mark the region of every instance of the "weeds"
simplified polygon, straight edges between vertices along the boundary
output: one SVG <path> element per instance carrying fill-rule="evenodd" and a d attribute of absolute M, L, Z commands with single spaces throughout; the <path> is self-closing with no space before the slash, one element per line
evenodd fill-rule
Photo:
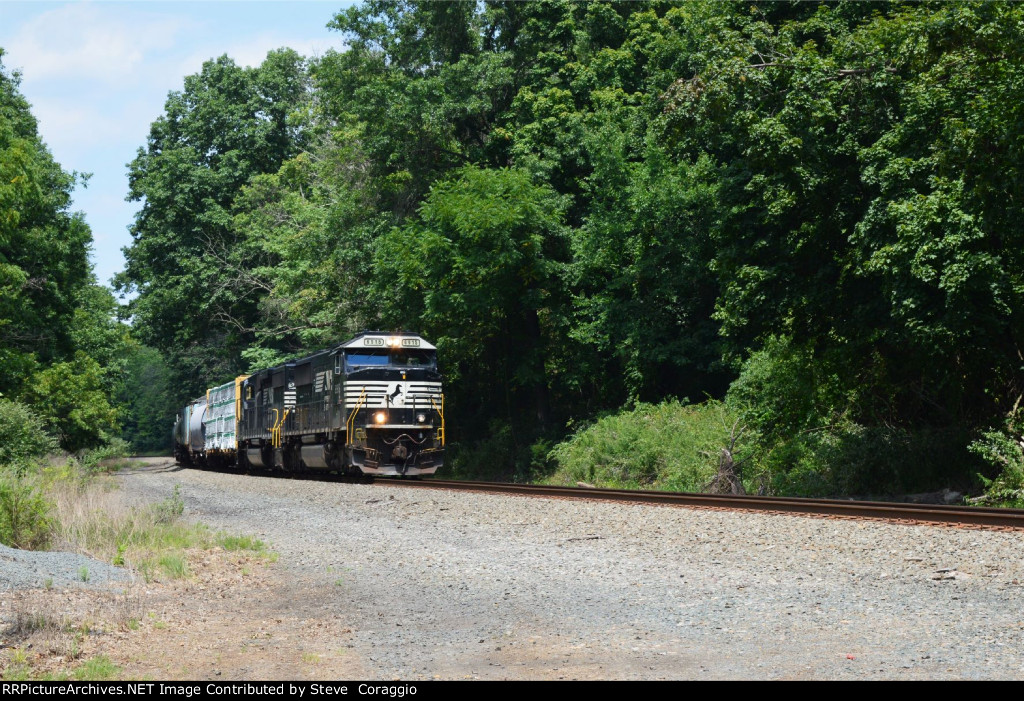
<path fill-rule="evenodd" d="M 6 637 L 23 642 L 32 639 L 30 645 L 36 649 L 73 659 L 80 655 L 80 645 L 82 637 L 88 632 L 88 628 L 81 625 L 76 625 L 66 617 L 56 617 L 32 607 L 22 599 L 15 599 L 12 608 L 12 614 L 4 631 Z M 12 666 L 28 665 L 27 658 L 23 654 L 12 653 L 11 660 Z M 4 679 L 8 678 L 5 673 Z"/>
<path fill-rule="evenodd" d="M 31 669 L 28 663 L 28 655 L 24 648 L 13 648 L 9 654 L 8 663 L 0 676 L 3 681 L 29 681 L 31 674 Z"/>
<path fill-rule="evenodd" d="M 171 496 L 160 502 L 146 506 L 126 504 L 122 497 L 112 489 L 106 479 L 63 480 L 52 485 L 58 523 L 57 538 L 70 549 L 109 561 L 116 565 L 134 568 L 149 582 L 164 576 L 173 580 L 188 577 L 186 550 L 193 548 L 207 549 L 213 546 L 214 539 L 205 526 L 183 522 L 184 503 L 177 485 Z"/>
<path fill-rule="evenodd" d="M 166 499 L 154 504 L 132 504 L 119 492 L 113 479 L 88 469 L 84 463 L 72 458 L 37 462 L 31 472 L 0 468 L 0 532 L 6 541 L 23 546 L 47 543 L 62 550 L 74 551 L 133 570 L 148 581 L 190 578 L 190 556 L 196 551 L 219 547 L 228 552 L 250 552 L 260 560 L 276 561 L 276 553 L 269 552 L 264 543 L 252 537 L 215 533 L 205 526 L 184 521 L 185 503 L 178 485 Z M 105 656 L 85 660 L 75 670 L 41 675 L 41 661 L 57 658 L 72 662 L 89 653 L 88 635 L 100 626 L 125 631 L 138 631 L 147 615 L 139 592 L 131 585 L 119 595 L 105 595 L 101 609 L 76 623 L 64 617 L 55 618 L 48 607 L 25 603 L 31 598 L 18 596 L 1 632 L 7 650 L 0 652 L 0 676 L 3 680 L 78 679 L 100 680 L 116 678 L 121 670 Z M 77 580 L 88 583 L 92 577 L 88 567 L 78 568 Z M 159 630 L 168 626 L 150 614 L 152 627 Z M 53 591 L 54 579 L 46 577 L 42 589 Z M 24 652 L 31 646 L 31 658 Z"/>
<path fill-rule="evenodd" d="M 183 579 L 188 577 L 189 573 L 189 569 L 184 557 L 180 554 L 174 553 L 161 556 L 158 560 L 158 564 L 167 577 L 171 579 Z"/>
<path fill-rule="evenodd" d="M 129 466 L 130 462 L 126 459 L 130 450 L 129 444 L 121 438 L 113 438 L 106 444 L 94 449 L 85 451 L 80 454 L 80 462 L 89 472 L 111 472 Z"/>
<path fill-rule="evenodd" d="M 112 611 L 113 622 L 120 630 L 137 630 L 144 613 L 144 607 L 141 597 L 134 586 L 128 586 L 115 600 L 109 610 Z"/>
<path fill-rule="evenodd" d="M 251 551 L 258 554 L 266 552 L 266 545 L 261 541 L 249 536 L 236 536 L 219 533 L 216 537 L 216 544 L 228 551 Z"/>

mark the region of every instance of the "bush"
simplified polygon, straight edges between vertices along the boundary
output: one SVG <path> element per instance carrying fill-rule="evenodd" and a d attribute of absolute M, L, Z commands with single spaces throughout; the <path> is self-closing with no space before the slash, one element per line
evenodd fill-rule
<path fill-rule="evenodd" d="M 978 456 L 992 469 L 996 476 L 991 479 L 981 474 L 978 475 L 985 488 L 985 494 L 972 502 L 979 504 L 1024 508 L 1024 434 L 1024 409 L 1015 409 L 1007 418 L 1002 428 L 985 431 L 981 437 L 970 444 L 970 451 Z"/>
<path fill-rule="evenodd" d="M 97 362 L 82 352 L 77 352 L 73 362 L 57 363 L 34 375 L 27 396 L 43 415 L 47 423 L 56 434 L 63 449 L 73 453 L 103 445 L 118 429 L 118 411 L 110 405 L 103 383 L 103 370 Z"/>
<path fill-rule="evenodd" d="M 43 456 L 57 449 L 57 443 L 54 437 L 47 433 L 44 421 L 27 406 L 18 402 L 0 399 L 0 465 L 23 465 L 26 461 Z"/>
<path fill-rule="evenodd" d="M 962 467 L 972 461 L 966 450 L 966 437 L 960 431 L 940 429 L 906 429 L 883 427 L 867 427 L 850 422 L 838 422 L 834 425 L 806 431 L 775 443 L 770 450 L 766 450 L 760 466 L 770 477 L 772 493 L 811 497 L 855 496 L 880 498 L 912 492 L 936 490 L 962 480 Z"/>
<path fill-rule="evenodd" d="M 605 417 L 556 446 L 548 456 L 559 465 L 550 482 L 565 484 L 584 482 L 604 487 L 638 488 L 701 492 L 716 473 L 722 448 L 727 447 L 732 433 L 736 426 L 737 414 L 721 402 L 711 401 L 697 405 L 688 405 L 674 400 L 655 405 L 641 404 L 634 409 Z M 747 453 L 745 440 L 734 449 L 734 453 Z M 744 455 L 738 454 L 735 459 L 743 461 Z"/>
<path fill-rule="evenodd" d="M 128 463 L 124 460 L 130 453 L 130 446 L 127 441 L 119 437 L 115 437 L 108 440 L 106 444 L 93 449 L 84 451 L 81 455 L 81 462 L 84 467 L 90 470 L 99 470 L 114 469 Z"/>
<path fill-rule="evenodd" d="M 446 463 L 444 470 L 446 478 L 462 480 L 478 480 L 512 482 L 525 482 L 529 463 L 528 456 L 524 455 L 524 447 L 520 445 L 513 429 L 507 422 L 496 420 L 491 422 L 486 433 L 486 438 L 478 441 L 457 443 L 449 442 L 446 447 Z"/>
<path fill-rule="evenodd" d="M 44 497 L 36 485 L 10 472 L 0 472 L 0 543 L 11 547 L 23 549 L 42 549 L 49 543 L 52 525 L 50 518 L 51 505 Z"/>
<path fill-rule="evenodd" d="M 863 418 L 873 416 L 863 408 L 870 403 L 858 382 L 841 378 L 836 369 L 843 364 L 779 337 L 770 339 L 762 350 L 752 354 L 731 387 L 726 400 L 758 436 L 759 469 L 772 493 L 801 496 L 889 495 L 942 488 L 963 480 L 963 466 L 975 461 L 967 451 L 968 435 L 958 427 L 903 427 L 878 424 L 878 418 L 869 425 Z"/>

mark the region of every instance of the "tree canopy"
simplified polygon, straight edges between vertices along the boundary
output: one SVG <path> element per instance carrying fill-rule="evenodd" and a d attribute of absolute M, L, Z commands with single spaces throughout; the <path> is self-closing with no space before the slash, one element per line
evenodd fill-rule
<path fill-rule="evenodd" d="M 568 426 L 636 402 L 729 397 L 749 425 L 777 489 L 795 489 L 801 466 L 847 460 L 866 466 L 856 479 L 798 488 L 815 491 L 907 484 L 985 469 L 969 459 L 966 447 L 1015 411 L 1024 392 L 1022 236 L 1022 5 L 989 3 L 412 2 L 373 0 L 336 14 L 331 23 L 347 46 L 310 62 L 282 49 L 252 70 L 223 57 L 209 62 L 172 95 L 130 170 L 132 199 L 142 202 L 121 286 L 139 293 L 132 307 L 138 337 L 166 350 L 174 380 L 191 393 L 240 371 L 332 343 L 359 328 L 416 328 L 437 340 L 449 377 L 453 437 L 466 454 L 522 476 L 542 462 L 537 448 L 564 435 Z M 905 449 L 947 455 L 931 477 L 893 462 L 882 470 L 873 457 Z"/>

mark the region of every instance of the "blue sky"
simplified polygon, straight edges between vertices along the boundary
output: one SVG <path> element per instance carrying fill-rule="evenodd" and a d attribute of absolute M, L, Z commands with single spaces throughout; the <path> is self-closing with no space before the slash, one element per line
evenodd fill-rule
<path fill-rule="evenodd" d="M 132 241 L 127 230 L 138 204 L 125 202 L 127 187 L 126 164 L 134 158 L 137 149 L 145 144 L 151 122 L 161 115 L 168 91 L 182 89 L 184 76 L 197 72 L 204 61 L 226 53 L 241 65 L 258 66 L 268 51 L 286 45 L 308 56 L 344 48 L 340 34 L 325 27 L 339 9 L 354 3 L 348 0 L 288 2 L 271 1 L 199 2 L 33 2 L 0 0 L 0 47 L 4 48 L 3 65 L 22 72 L 21 91 L 31 104 L 43 139 L 64 169 L 93 173 L 86 188 L 76 189 L 73 208 L 84 212 L 94 236 L 93 260 L 98 281 L 105 283 L 125 265 L 121 249 Z"/>

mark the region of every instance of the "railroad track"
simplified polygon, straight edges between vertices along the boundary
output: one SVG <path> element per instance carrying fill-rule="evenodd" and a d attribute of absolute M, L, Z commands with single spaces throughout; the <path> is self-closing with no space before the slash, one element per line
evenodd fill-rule
<path fill-rule="evenodd" d="M 704 494 L 519 484 L 441 480 L 389 480 L 388 485 L 412 488 L 460 490 L 535 497 L 582 499 L 722 510 L 801 515 L 815 517 L 879 520 L 907 524 L 921 524 L 1002 530 L 1024 530 L 1024 509 L 1008 509 L 943 505 L 838 500 L 809 498 L 718 495 Z"/>

